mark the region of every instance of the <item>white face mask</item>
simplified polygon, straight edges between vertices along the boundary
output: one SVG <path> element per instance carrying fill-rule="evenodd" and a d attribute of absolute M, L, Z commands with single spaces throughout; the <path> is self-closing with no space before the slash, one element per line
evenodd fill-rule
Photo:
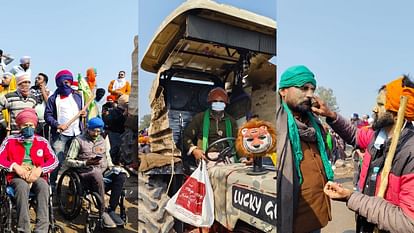
<path fill-rule="evenodd" d="M 381 129 L 379 133 L 376 138 L 375 142 L 374 143 L 374 147 L 379 150 L 381 145 L 383 145 L 385 141 L 387 138 L 387 134 L 385 130 L 386 129 Z"/>
<path fill-rule="evenodd" d="M 211 107 L 212 105 L 212 110 L 217 111 L 224 111 L 226 104 L 223 102 L 212 102 Z"/>

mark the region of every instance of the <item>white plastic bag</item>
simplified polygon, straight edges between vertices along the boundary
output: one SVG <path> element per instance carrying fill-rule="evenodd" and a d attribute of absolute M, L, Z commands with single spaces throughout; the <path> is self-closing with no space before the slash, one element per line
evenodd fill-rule
<path fill-rule="evenodd" d="M 214 221 L 214 201 L 213 192 L 206 167 L 206 162 L 202 160 L 198 167 L 186 181 L 178 191 L 168 202 L 166 206 L 166 210 L 177 219 L 196 227 L 210 227 Z"/>

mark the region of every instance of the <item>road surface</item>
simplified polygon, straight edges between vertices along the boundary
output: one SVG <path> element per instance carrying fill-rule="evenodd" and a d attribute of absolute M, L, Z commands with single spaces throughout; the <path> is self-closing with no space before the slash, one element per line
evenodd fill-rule
<path fill-rule="evenodd" d="M 332 207 L 332 220 L 326 227 L 322 229 L 322 233 L 355 233 L 355 217 L 354 212 L 350 211 L 346 206 L 344 202 L 331 201 Z M 352 181 L 353 177 L 353 168 L 352 159 L 348 158 L 345 163 L 343 167 L 338 167 L 340 168 L 335 169 L 335 182 L 342 183 L 345 188 L 352 189 L 353 187 Z"/>
<path fill-rule="evenodd" d="M 125 206 L 126 208 L 128 221 L 125 227 L 121 228 L 102 230 L 98 231 L 101 233 L 109 232 L 114 233 L 134 233 L 138 232 L 137 228 L 139 227 L 137 223 L 138 219 L 138 183 L 137 176 L 131 175 L 127 180 L 124 186 L 126 190 L 126 197 Z M 55 214 L 57 221 L 59 225 L 64 227 L 66 233 L 76 233 L 84 231 L 84 226 L 86 217 L 84 213 L 82 213 L 76 218 L 71 222 L 66 220 L 60 215 L 58 210 L 55 210 Z"/>

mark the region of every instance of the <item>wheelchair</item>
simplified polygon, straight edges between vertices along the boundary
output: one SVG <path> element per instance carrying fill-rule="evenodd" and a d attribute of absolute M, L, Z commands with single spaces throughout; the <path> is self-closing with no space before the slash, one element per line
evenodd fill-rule
<path fill-rule="evenodd" d="M 7 183 L 6 176 L 7 172 L 5 169 L 1 169 L 0 172 L 0 232 L 5 233 L 12 233 L 17 231 L 17 224 L 15 220 L 17 220 L 16 212 L 14 211 L 15 199 L 15 191 L 13 187 Z M 49 203 L 48 207 L 49 211 L 49 226 L 48 233 L 65 233 L 64 228 L 57 224 L 54 215 L 52 204 L 52 191 L 49 185 Z M 36 207 L 36 195 L 30 191 L 29 196 L 29 207 Z"/>
<path fill-rule="evenodd" d="M 97 192 L 93 192 L 82 187 L 81 179 L 76 168 L 69 168 L 62 173 L 58 181 L 56 191 L 59 211 L 66 220 L 73 220 L 80 214 L 82 210 L 86 213 L 86 221 L 84 231 L 86 233 L 94 232 L 103 228 L 102 214 L 100 206 L 104 204 L 104 200 L 101 200 L 100 196 Z M 125 189 L 123 189 L 119 200 L 120 216 L 126 225 L 127 219 L 126 210 L 124 205 L 125 195 Z M 113 181 L 104 177 L 104 184 L 107 185 Z M 97 208 L 97 213 L 92 209 Z"/>

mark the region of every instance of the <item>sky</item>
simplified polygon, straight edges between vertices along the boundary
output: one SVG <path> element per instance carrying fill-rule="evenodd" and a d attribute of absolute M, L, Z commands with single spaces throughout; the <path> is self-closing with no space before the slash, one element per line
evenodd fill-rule
<path fill-rule="evenodd" d="M 305 65 L 315 73 L 318 85 L 333 89 L 341 114 L 348 118 L 354 113 L 365 114 L 371 114 L 379 88 L 403 74 L 409 74 L 414 75 L 414 48 L 413 43 L 414 39 L 412 11 L 414 10 L 414 1 L 404 0 L 396 2 L 390 1 L 376 1 L 372 0 L 364 1 L 355 0 L 339 1 L 314 0 L 310 1 L 288 0 L 290 1 L 278 1 L 277 9 L 278 35 L 278 76 L 290 66 L 301 64 Z"/>
<path fill-rule="evenodd" d="M 1 6 L 3 14 L 1 28 L 0 47 L 5 53 L 9 53 L 16 59 L 6 68 L 10 69 L 15 65 L 19 65 L 19 58 L 25 55 L 31 55 L 32 83 L 36 74 L 40 72 L 46 73 L 49 77 L 48 87 L 52 90 L 56 89 L 54 78 L 57 72 L 62 69 L 70 69 L 74 75 L 81 73 L 85 78 L 88 67 L 95 67 L 97 71 L 97 86 L 107 89 L 109 82 L 117 77 L 119 70 L 126 70 L 128 81 L 131 77 L 130 74 L 132 69 L 131 56 L 134 46 L 133 42 L 134 36 L 138 34 L 138 2 L 134 0 L 111 1 L 107 0 L 86 1 L 82 0 L 60 1 L 47 0 L 41 1 L 27 1 L 2 1 Z"/>
<path fill-rule="evenodd" d="M 141 60 L 148 47 L 150 42 L 162 21 L 176 8 L 184 2 L 184 0 L 153 0 L 149 1 L 139 1 L 139 60 Z M 250 11 L 270 18 L 276 21 L 276 0 L 261 0 L 259 5 L 257 0 L 216 0 L 216 2 L 234 6 L 240 8 L 245 9 Z M 148 98 L 152 82 L 156 75 L 152 73 L 146 72 L 141 69 L 139 71 L 139 116 L 141 117 L 146 114 L 150 114 L 150 110 Z"/>

